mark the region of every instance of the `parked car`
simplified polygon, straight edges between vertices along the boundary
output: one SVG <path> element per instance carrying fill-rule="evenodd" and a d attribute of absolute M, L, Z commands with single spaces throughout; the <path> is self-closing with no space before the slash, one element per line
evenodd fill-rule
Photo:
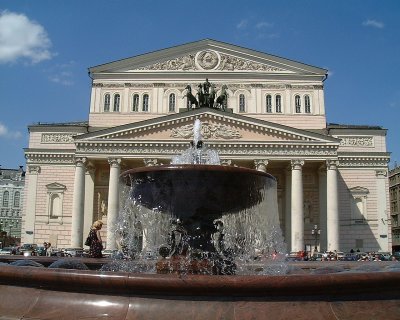
<path fill-rule="evenodd" d="M 83 248 L 77 247 L 75 248 L 65 248 L 62 250 L 64 255 L 64 256 L 69 257 L 82 257 L 84 252 Z"/>
<path fill-rule="evenodd" d="M 5 247 L 1 249 L 0 250 L 0 255 L 11 255 L 12 253 L 13 248 L 11 247 Z"/>
<path fill-rule="evenodd" d="M 21 248 L 20 249 L 20 254 L 26 256 L 31 256 L 36 255 L 37 245 L 35 244 L 23 244 Z"/>
<path fill-rule="evenodd" d="M 106 249 L 102 251 L 103 258 L 104 257 L 108 258 L 111 257 L 117 253 L 118 253 L 118 250 L 116 250 Z"/>
<path fill-rule="evenodd" d="M 313 261 L 323 261 L 323 253 L 320 253 L 316 252 L 311 256 L 310 260 Z"/>
<path fill-rule="evenodd" d="M 36 249 L 36 255 L 39 256 L 44 256 L 46 255 L 46 251 L 45 247 L 42 246 L 38 246 Z"/>
<path fill-rule="evenodd" d="M 394 252 L 392 256 L 391 254 L 391 259 L 389 260 L 395 260 L 400 261 L 400 252 Z"/>
<path fill-rule="evenodd" d="M 389 252 L 379 252 L 378 255 L 379 255 L 379 259 L 382 261 L 390 261 L 392 256 L 393 255 Z"/>
<path fill-rule="evenodd" d="M 342 261 L 346 260 L 345 259 L 345 253 L 343 252 L 337 252 L 336 254 L 337 260 Z"/>
<path fill-rule="evenodd" d="M 346 253 L 344 257 L 344 261 L 356 261 L 358 260 L 357 255 L 358 254 L 352 253 Z"/>

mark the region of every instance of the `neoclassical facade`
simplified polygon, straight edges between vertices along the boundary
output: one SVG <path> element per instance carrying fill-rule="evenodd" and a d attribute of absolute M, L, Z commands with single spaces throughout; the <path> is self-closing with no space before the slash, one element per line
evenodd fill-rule
<path fill-rule="evenodd" d="M 386 149 L 386 130 L 380 127 L 349 125 L 327 124 L 324 100 L 324 82 L 327 77 L 327 70 L 233 45 L 207 39 L 88 68 L 92 81 L 90 109 L 88 121 L 77 123 L 38 124 L 29 126 L 30 137 L 29 146 L 25 151 L 27 162 L 27 171 L 22 236 L 23 243 L 40 243 L 47 240 L 60 247 L 81 246 L 92 222 L 100 218 L 106 224 L 103 229 L 106 248 L 116 248 L 115 239 L 110 227 L 115 223 L 119 208 L 119 174 L 128 168 L 169 164 L 172 157 L 189 147 L 195 119 L 201 119 L 203 140 L 206 145 L 218 151 L 223 165 L 247 167 L 269 172 L 278 179 L 278 202 L 281 226 L 290 252 L 317 247 L 318 250 L 339 250 L 390 251 L 391 245 L 387 168 L 389 154 Z M 220 97 L 226 87 L 227 98 L 224 103 L 215 108 L 192 105 L 189 92 L 201 102 L 199 93 L 207 78 L 209 83 L 208 90 Z M 314 229 L 320 230 L 316 237 Z"/>

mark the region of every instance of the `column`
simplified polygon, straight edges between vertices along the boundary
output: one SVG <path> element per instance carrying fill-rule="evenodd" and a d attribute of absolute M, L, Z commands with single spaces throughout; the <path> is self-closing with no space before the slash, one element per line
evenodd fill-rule
<path fill-rule="evenodd" d="M 327 206 L 326 208 L 327 202 L 327 169 L 325 165 L 323 165 L 318 169 L 319 185 L 319 219 L 320 239 L 320 251 L 327 251 Z"/>
<path fill-rule="evenodd" d="M 337 166 L 338 162 L 335 160 L 327 160 L 327 199 L 327 250 L 329 251 L 340 250 L 339 245 L 339 222 L 338 199 L 338 189 Z"/>
<path fill-rule="evenodd" d="M 292 160 L 291 163 L 292 170 L 291 183 L 291 251 L 299 251 L 304 250 L 304 220 L 303 197 L 303 189 L 302 168 L 305 162 L 301 160 Z"/>
<path fill-rule="evenodd" d="M 113 250 L 117 249 L 115 233 L 114 227 L 116 224 L 116 220 L 118 215 L 119 205 L 119 183 L 120 167 L 121 159 L 117 158 L 110 158 L 108 161 L 110 165 L 109 187 L 108 198 L 108 204 L 107 227 L 107 249 Z"/>
<path fill-rule="evenodd" d="M 94 203 L 94 190 L 95 168 L 92 163 L 88 163 L 86 167 L 85 182 L 85 188 L 84 211 L 84 218 L 83 235 L 83 239 L 87 239 L 86 238 L 89 232 L 90 228 L 94 221 L 93 215 Z"/>
<path fill-rule="evenodd" d="M 291 252 L 291 199 L 291 167 L 289 166 L 285 171 L 285 228 L 284 232 L 285 236 L 285 241 L 288 247 L 288 251 Z"/>
<path fill-rule="evenodd" d="M 71 238 L 71 247 L 83 247 L 83 232 L 84 210 L 85 188 L 85 166 L 86 158 L 75 158 L 75 168 L 74 189 L 73 198 L 72 215 Z"/>
<path fill-rule="evenodd" d="M 257 171 L 265 172 L 266 174 L 267 170 L 268 160 L 254 160 L 254 164 Z"/>
<path fill-rule="evenodd" d="M 389 252 L 391 251 L 391 247 L 389 247 L 389 240 L 390 224 L 387 222 L 390 221 L 390 216 L 388 216 L 387 199 L 387 195 L 389 194 L 387 184 L 387 170 L 384 169 L 376 171 L 377 195 L 377 217 L 378 229 L 375 237 L 379 243 L 380 251 Z"/>
<path fill-rule="evenodd" d="M 28 174 L 26 186 L 26 190 L 27 194 L 23 209 L 24 212 L 22 224 L 23 227 L 21 231 L 21 243 L 34 243 L 35 220 L 36 216 L 37 187 L 38 177 L 41 170 L 40 166 L 30 165 L 29 164 L 28 168 Z"/>

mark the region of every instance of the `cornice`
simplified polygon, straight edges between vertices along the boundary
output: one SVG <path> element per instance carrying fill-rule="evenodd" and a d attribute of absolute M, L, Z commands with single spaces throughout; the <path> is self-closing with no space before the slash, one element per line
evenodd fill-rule
<path fill-rule="evenodd" d="M 241 143 L 235 142 L 233 143 L 207 143 L 206 146 L 216 150 L 222 156 L 226 155 L 249 156 L 288 157 L 302 156 L 311 157 L 330 157 L 337 158 L 337 145 L 315 144 L 312 145 L 308 144 L 262 143 L 247 142 Z M 81 142 L 77 143 L 77 154 L 90 156 L 91 155 L 96 155 L 96 157 L 106 157 L 113 154 L 126 157 L 132 157 L 145 155 L 164 156 L 171 156 L 179 154 L 188 148 L 189 142 L 173 142 L 169 143 L 151 142 L 142 142 L 138 143 L 132 142 L 117 142 Z"/>
<path fill-rule="evenodd" d="M 360 155 L 344 156 L 339 154 L 338 157 L 339 161 L 338 166 L 340 168 L 358 168 L 372 167 L 376 168 L 377 167 L 382 168 L 382 167 L 386 168 L 390 160 L 389 155 L 375 155 L 377 156 Z"/>
<path fill-rule="evenodd" d="M 75 155 L 74 151 L 69 150 L 69 151 L 64 153 L 44 152 L 26 151 L 25 153 L 25 157 L 28 165 L 31 164 L 61 164 L 74 165 L 75 163 Z"/>

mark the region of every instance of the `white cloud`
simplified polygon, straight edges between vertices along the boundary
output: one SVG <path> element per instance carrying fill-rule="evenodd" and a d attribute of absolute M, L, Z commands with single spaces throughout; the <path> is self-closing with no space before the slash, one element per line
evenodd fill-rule
<path fill-rule="evenodd" d="M 273 25 L 274 24 L 270 23 L 262 21 L 263 22 L 259 22 L 256 24 L 256 28 L 259 29 L 272 27 Z"/>
<path fill-rule="evenodd" d="M 381 29 L 384 28 L 384 24 L 385 23 L 374 20 L 371 20 L 369 19 L 365 21 L 361 24 L 364 26 L 368 27 L 372 27 Z"/>
<path fill-rule="evenodd" d="M 33 63 L 37 63 L 51 58 L 53 54 L 49 50 L 51 43 L 46 31 L 41 25 L 36 22 L 31 20 L 23 14 L 15 13 L 7 11 L 0 12 L 0 63 L 7 63 L 14 62 L 21 58 L 26 59 Z"/>
<path fill-rule="evenodd" d="M 241 20 L 239 23 L 238 23 L 236 27 L 238 27 L 236 28 L 242 30 L 247 28 L 248 22 L 246 19 Z"/>
<path fill-rule="evenodd" d="M 48 79 L 52 82 L 67 86 L 70 86 L 74 84 L 74 75 L 72 71 L 71 71 L 75 66 L 75 61 L 71 61 L 67 63 L 59 64 L 55 65 L 45 71 L 48 75 Z"/>
<path fill-rule="evenodd" d="M 14 139 L 18 139 L 22 137 L 22 133 L 19 131 L 10 131 L 4 124 L 0 123 L 0 138 Z"/>

